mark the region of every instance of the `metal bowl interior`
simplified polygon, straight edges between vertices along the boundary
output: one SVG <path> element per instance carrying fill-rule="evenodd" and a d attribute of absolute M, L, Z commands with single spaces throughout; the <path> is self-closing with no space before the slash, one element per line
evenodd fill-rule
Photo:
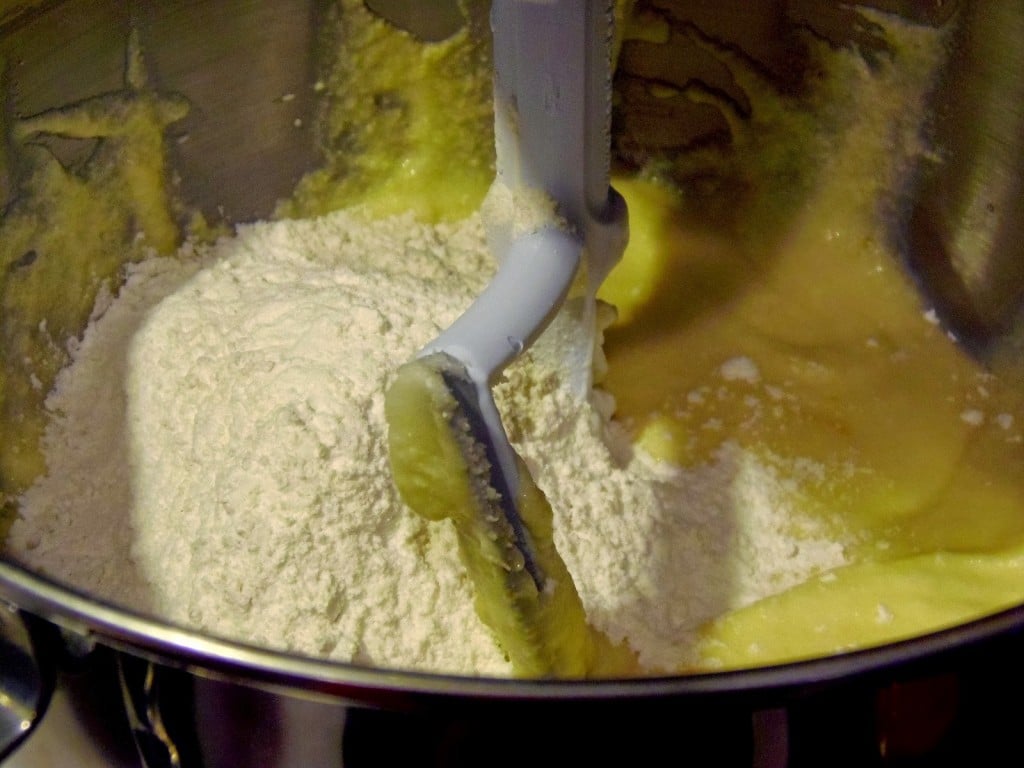
<path fill-rule="evenodd" d="M 169 150 L 178 193 L 211 221 L 234 223 L 265 217 L 321 159 L 315 131 L 296 128 L 317 122 L 314 84 L 320 72 L 320 38 L 329 4 L 302 0 L 140 4 L 70 0 L 59 3 L 20 4 L 0 17 L 0 57 L 5 63 L 6 114 L 29 115 L 124 87 L 125 41 L 133 25 L 145 36 L 148 69 L 158 89 L 184 94 L 193 106 L 187 117 L 171 129 Z M 917 639 L 833 657 L 755 669 L 665 678 L 576 682 L 481 679 L 381 670 L 290 655 L 202 634 L 109 604 L 28 571 L 13 562 L 0 559 L 0 595 L 12 605 L 70 631 L 135 655 L 201 674 L 275 688 L 285 687 L 312 697 L 370 702 L 595 701 L 630 699 L 736 699 L 763 707 L 808 690 L 905 670 L 954 664 L 963 655 L 984 655 L 987 643 L 1015 639 L 1024 629 L 1024 606 Z M 926 289 L 938 295 L 946 318 L 987 358 L 1013 358 L 1021 351 L 1019 311 L 1024 290 L 1021 177 L 1024 173 L 1024 73 L 1019 45 L 1024 13 L 1019 3 L 1001 3 L 1000 16 L 979 2 L 969 14 L 948 76 L 954 87 L 936 94 L 936 140 L 952 150 L 953 161 L 927 180 L 904 234 L 909 257 Z M 71 168 L 96 149 L 89 141 L 53 139 L 48 150 Z M 972 242 L 966 263 L 961 233 L 973 228 L 978 214 L 989 217 L 985 240 Z M 0 176 L 0 195 L 11 196 L 10 175 Z"/>

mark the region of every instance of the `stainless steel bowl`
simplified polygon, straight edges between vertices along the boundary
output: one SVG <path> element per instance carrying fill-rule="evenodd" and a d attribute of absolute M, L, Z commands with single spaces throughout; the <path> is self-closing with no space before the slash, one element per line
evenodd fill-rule
<path fill-rule="evenodd" d="M 482 679 L 391 671 L 312 659 L 220 639 L 112 605 L 0 558 L 0 661 L 3 755 L 24 737 L 45 708 L 53 678 L 96 670 L 123 691 L 123 709 L 114 716 L 128 725 L 145 765 L 223 765 L 376 764 L 408 758 L 440 765 L 657 759 L 666 750 L 714 758 L 717 765 L 854 764 L 859 758 L 883 760 L 880 744 L 899 732 L 893 696 L 916 690 L 919 703 L 954 688 L 965 708 L 983 708 L 1002 691 L 1014 703 L 1024 672 L 1020 662 L 1024 607 L 905 642 L 828 658 L 750 670 L 652 679 L 574 682 Z M 145 38 L 149 74 L 160 89 L 185 95 L 193 109 L 171 132 L 171 160 L 182 197 L 213 221 L 236 222 L 266 216 L 321 159 L 314 131 L 295 128 L 316 125 L 320 38 L 331 5 L 325 0 L 133 3 L 68 0 L 61 2 L 0 4 L 0 55 L 6 63 L 7 115 L 30 115 L 123 86 L 125 38 L 133 25 Z M 1024 2 L 963 2 L 956 48 L 943 86 L 934 97 L 932 130 L 948 161 L 920 177 L 900 233 L 908 261 L 949 322 L 984 360 L 1019 361 L 1024 272 L 1021 179 L 1024 173 L 1024 69 L 1019 41 L 1024 33 Z M 452 3 L 439 3 L 425 23 L 417 3 L 367 3 L 426 36 L 447 34 Z M 958 11 L 956 2 L 875 2 L 928 22 Z M 1015 746 L 1005 717 L 997 715 L 972 757 Z M 48 149 L 70 167 L 95 149 L 93 145 L 54 139 Z M 856 725 L 856 736 L 841 758 L 828 751 L 843 742 Z M 11 199 L 11 175 L 1 174 L 0 193 Z"/>

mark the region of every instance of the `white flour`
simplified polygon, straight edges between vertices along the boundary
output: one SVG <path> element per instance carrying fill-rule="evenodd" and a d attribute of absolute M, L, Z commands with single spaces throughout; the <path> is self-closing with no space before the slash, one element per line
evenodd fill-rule
<path fill-rule="evenodd" d="M 511 669 L 473 612 L 471 589 L 457 557 L 456 540 L 448 524 L 428 525 L 402 505 L 392 485 L 386 458 L 383 394 L 392 372 L 469 304 L 492 271 L 479 220 L 433 229 L 403 217 L 371 223 L 342 211 L 322 219 L 251 225 L 206 251 L 138 264 L 116 299 L 104 301 L 47 403 L 55 417 L 45 439 L 50 471 L 22 499 L 22 518 L 12 528 L 8 548 L 28 564 L 87 591 L 215 634 L 304 653 L 376 665 L 483 674 L 508 674 Z M 513 366 L 497 393 L 511 436 L 554 506 L 557 545 L 573 574 L 591 622 L 614 640 L 627 638 L 650 668 L 673 669 L 693 663 L 693 632 L 701 622 L 844 562 L 843 549 L 798 516 L 799 493 L 786 474 L 734 446 L 723 447 L 715 463 L 689 472 L 657 465 L 633 452 L 595 403 L 581 404 L 570 392 L 564 374 L 539 351 Z M 561 332 L 587 335 L 563 318 Z"/>

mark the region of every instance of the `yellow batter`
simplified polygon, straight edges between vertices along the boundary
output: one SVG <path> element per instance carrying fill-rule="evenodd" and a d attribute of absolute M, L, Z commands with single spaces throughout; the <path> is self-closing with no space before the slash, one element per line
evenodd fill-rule
<path fill-rule="evenodd" d="M 863 79 L 849 59 L 835 58 L 824 94 L 846 79 L 855 84 L 847 107 L 805 132 L 799 116 L 755 102 L 751 125 L 737 127 L 737 156 L 743 177 L 723 170 L 724 194 L 703 197 L 651 180 L 621 179 L 616 183 L 630 204 L 632 243 L 602 293 L 620 308 L 620 323 L 606 332 L 607 386 L 617 398 L 617 417 L 629 424 L 638 444 L 663 460 L 688 465 L 707 460 L 722 441 L 733 440 L 766 454 L 813 461 L 818 475 L 793 479 L 819 501 L 860 563 L 715 621 L 704 632 L 703 656 L 709 667 L 764 664 L 873 644 L 965 621 L 1024 600 L 1024 464 L 1022 392 L 979 368 L 931 318 L 880 224 L 879 203 L 900 182 L 899 131 L 909 131 L 918 114 L 912 101 L 940 39 L 933 31 L 904 28 L 892 39 L 894 67 Z M 723 366 L 740 358 L 757 374 L 752 377 L 723 377 Z M 787 159 L 780 150 L 801 146 L 804 157 Z M 814 154 L 825 137 L 828 153 Z"/>
<path fill-rule="evenodd" d="M 619 182 L 631 208 L 633 230 L 647 233 L 633 241 L 619 275 L 614 274 L 605 292 L 620 297 L 624 320 L 605 333 L 609 368 L 606 385 L 617 397 L 618 417 L 630 423 L 639 444 L 661 459 L 690 465 L 710 458 L 712 450 L 727 438 L 779 456 L 810 458 L 826 468 L 826 475 L 805 481 L 865 562 L 728 616 L 707 628 L 706 656 L 709 666 L 761 664 L 880 642 L 960 622 L 1024 600 L 1024 449 L 1020 441 L 1021 394 L 983 371 L 926 318 L 918 295 L 889 252 L 877 245 L 870 209 L 850 210 L 851 174 L 834 174 L 780 238 L 752 255 L 744 242 L 688 231 L 674 193 L 644 182 Z M 760 374 L 756 381 L 723 379 L 721 365 L 740 356 L 752 360 Z M 763 257 L 773 263 L 751 276 L 755 262 Z M 649 270 L 659 274 L 658 282 L 645 282 Z"/>
<path fill-rule="evenodd" d="M 357 204 L 379 216 L 411 211 L 426 220 L 463 218 L 476 210 L 493 177 L 491 86 L 487 73 L 489 36 L 486 4 L 468 2 L 466 26 L 446 41 L 428 46 L 367 11 L 360 0 L 341 0 L 340 40 L 329 80 L 324 83 L 326 114 L 324 124 L 325 166 L 306 176 L 279 209 L 278 216 L 309 217 Z"/>

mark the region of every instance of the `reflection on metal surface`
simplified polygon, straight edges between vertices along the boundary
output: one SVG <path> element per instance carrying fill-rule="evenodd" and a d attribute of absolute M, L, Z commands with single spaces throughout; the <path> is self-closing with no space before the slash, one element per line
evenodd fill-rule
<path fill-rule="evenodd" d="M 168 732 L 158 702 L 158 690 L 156 678 L 156 666 L 151 662 L 131 657 L 119 657 L 118 675 L 129 725 L 141 759 L 147 768 L 178 768 L 182 765 L 180 751 Z"/>
<path fill-rule="evenodd" d="M 54 694 L 47 707 L 45 715 L 29 737 L 10 757 L 3 761 L 3 768 L 141 768 L 140 763 L 125 720 L 112 652 L 101 648 L 84 658 L 77 657 L 79 649 L 69 648 L 70 658 L 57 649 L 46 656 L 46 664 L 58 667 Z"/>
<path fill-rule="evenodd" d="M 290 194 L 301 175 L 316 166 L 320 160 L 313 131 L 318 60 L 318 35 L 328 3 L 297 0 L 252 3 L 235 0 L 216 3 L 161 2 L 135 4 L 135 18 L 157 87 L 183 93 L 193 106 L 172 149 L 172 161 L 180 180 L 179 193 L 212 220 L 246 221 L 270 215 L 279 199 Z"/>
<path fill-rule="evenodd" d="M 930 127 L 935 147 L 934 165 L 924 169 L 918 186 L 910 192 L 911 209 L 905 246 L 906 259 L 948 327 L 982 357 L 989 359 L 1006 354 L 1000 346 L 1009 344 L 1020 354 L 1024 346 L 1012 337 L 1024 331 L 1018 316 L 1024 307 L 1024 60 L 1024 6 L 1020 3 L 973 3 L 964 13 L 944 80 L 935 95 L 934 122 Z"/>
<path fill-rule="evenodd" d="M 265 768 L 288 768 L 292 766 L 340 766 L 344 731 L 348 708 L 342 701 L 315 701 L 283 691 L 273 693 L 164 666 L 131 655 L 117 654 L 117 665 L 122 695 L 139 757 L 145 768 L 177 768 L 181 766 L 203 766 L 207 768 L 233 768 L 250 765 Z"/>
<path fill-rule="evenodd" d="M 4 603 L 0 603 L 0 706 L 0 760 L 10 753 L 27 735 L 41 717 L 49 699 L 51 683 L 44 674 L 37 661 L 31 637 L 23 619 L 17 610 Z"/>
<path fill-rule="evenodd" d="M 424 41 L 439 41 L 448 38 L 462 27 L 464 20 L 458 0 L 435 0 L 427 5 L 420 0 L 365 0 L 365 5 L 372 11 Z"/>

